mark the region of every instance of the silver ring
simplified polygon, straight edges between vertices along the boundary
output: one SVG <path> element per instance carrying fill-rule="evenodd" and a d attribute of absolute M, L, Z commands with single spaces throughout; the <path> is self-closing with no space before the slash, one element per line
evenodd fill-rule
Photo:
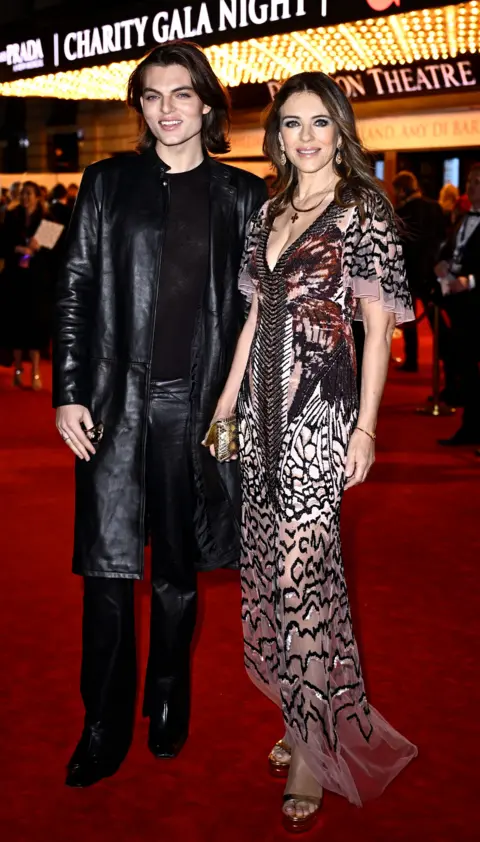
<path fill-rule="evenodd" d="M 62 436 L 63 441 L 65 442 L 70 441 L 70 437 L 66 436 Z"/>

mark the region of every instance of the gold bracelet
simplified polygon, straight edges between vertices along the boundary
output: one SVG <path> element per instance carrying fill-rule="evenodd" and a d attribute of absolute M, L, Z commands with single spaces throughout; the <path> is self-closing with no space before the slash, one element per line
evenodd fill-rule
<path fill-rule="evenodd" d="M 372 441 L 375 441 L 376 439 L 376 434 L 368 431 L 362 428 L 357 425 L 355 428 L 367 435 Z"/>

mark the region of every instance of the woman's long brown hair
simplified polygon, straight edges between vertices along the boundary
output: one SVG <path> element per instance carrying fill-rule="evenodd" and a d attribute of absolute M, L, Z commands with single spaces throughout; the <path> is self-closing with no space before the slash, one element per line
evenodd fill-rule
<path fill-rule="evenodd" d="M 275 169 L 276 177 L 273 186 L 275 197 L 269 206 L 269 219 L 270 223 L 287 208 L 295 194 L 298 182 L 297 170 L 290 161 L 282 162 L 282 152 L 279 141 L 281 108 L 293 94 L 308 92 L 319 96 L 329 115 L 336 125 L 341 146 L 342 163 L 333 162 L 334 170 L 339 177 L 335 190 L 335 202 L 342 207 L 358 206 L 361 217 L 365 217 L 366 206 L 374 201 L 376 205 L 393 224 L 395 219 L 394 211 L 388 196 L 372 173 L 371 157 L 360 141 L 357 131 L 353 109 L 348 99 L 338 85 L 327 75 L 321 72 L 304 72 L 293 76 L 284 83 L 276 95 L 266 115 L 264 126 L 265 132 L 263 150 Z"/>

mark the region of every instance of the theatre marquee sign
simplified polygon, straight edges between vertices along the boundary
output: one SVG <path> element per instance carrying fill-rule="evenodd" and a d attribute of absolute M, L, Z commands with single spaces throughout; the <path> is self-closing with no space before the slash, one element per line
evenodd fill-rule
<path fill-rule="evenodd" d="M 415 94 L 452 92 L 480 86 L 480 56 L 476 54 L 469 54 L 455 59 L 419 62 L 401 67 L 374 67 L 361 72 L 335 74 L 333 78 L 351 100 L 385 99 L 399 96 L 403 97 Z"/>
<path fill-rule="evenodd" d="M 73 18 L 54 27 L 37 25 L 37 30 L 32 32 L 12 30 L 11 37 L 0 41 L 0 81 L 10 81 L 15 78 L 139 58 L 151 47 L 176 39 L 191 39 L 205 46 L 334 24 L 432 7 L 437 4 L 428 0 L 210 0 L 203 2 L 192 0 L 184 4 L 170 0 L 161 2 L 135 3 L 129 7 L 121 5 L 115 17 L 105 18 L 105 12 L 100 12 L 95 20 L 83 18 L 79 12 L 76 23 L 72 24 Z"/>

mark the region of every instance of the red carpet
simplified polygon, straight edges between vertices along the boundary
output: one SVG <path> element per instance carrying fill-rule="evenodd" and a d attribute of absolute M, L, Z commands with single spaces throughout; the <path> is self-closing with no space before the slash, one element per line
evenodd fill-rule
<path fill-rule="evenodd" d="M 86 791 L 72 791 L 63 786 L 64 765 L 81 731 L 82 713 L 78 690 L 80 639 L 81 581 L 69 573 L 72 524 L 72 463 L 54 428 L 49 392 L 13 391 L 6 370 L 0 375 L 0 569 L 1 687 L 0 834 L 8 842 L 177 842 L 229 842 L 286 840 L 279 818 L 282 785 L 268 777 L 265 757 L 273 741 L 282 735 L 279 713 L 251 687 L 243 671 L 237 575 L 222 573 L 201 576 L 201 615 L 195 654 L 191 738 L 177 761 L 155 761 L 146 748 L 146 725 L 139 715 L 134 744 L 117 776 Z M 428 393 L 427 367 L 420 375 L 394 375 L 389 383 L 379 426 L 378 459 L 367 485 L 346 494 L 343 523 L 346 568 L 371 701 L 397 728 L 419 745 L 420 755 L 380 799 L 361 810 L 328 793 L 320 827 L 306 838 L 358 842 L 469 842 L 477 837 L 480 683 L 478 668 L 480 592 L 480 463 L 468 449 L 451 453 L 435 445 L 436 437 L 454 432 L 457 420 L 417 417 L 412 410 Z M 144 670 L 148 627 L 148 586 L 141 585 L 138 596 L 138 630 Z"/>

